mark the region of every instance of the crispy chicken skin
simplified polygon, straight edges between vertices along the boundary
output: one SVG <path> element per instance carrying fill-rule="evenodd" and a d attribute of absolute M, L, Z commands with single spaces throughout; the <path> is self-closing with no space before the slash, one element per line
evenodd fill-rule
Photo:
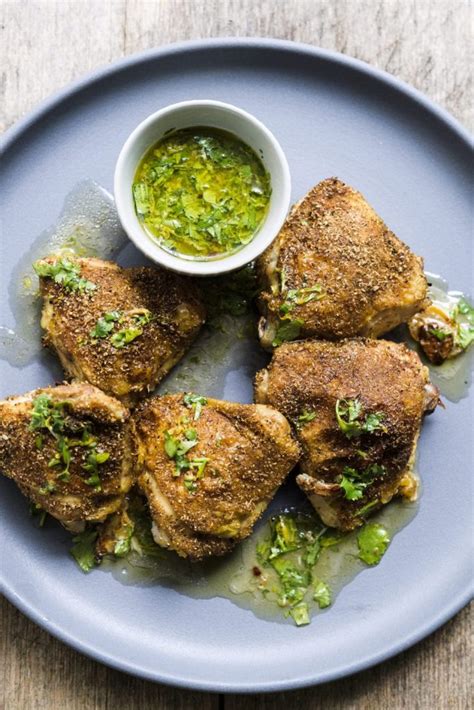
<path fill-rule="evenodd" d="M 262 291 L 258 303 L 263 315 L 258 326 L 262 347 L 271 348 L 279 325 L 290 320 L 299 322 L 299 333 L 286 334 L 285 340 L 310 337 L 332 340 L 357 336 L 377 337 L 406 321 L 424 306 L 427 290 L 422 259 L 416 255 L 390 231 L 360 193 L 334 177 L 319 183 L 295 206 L 276 239 L 257 262 Z"/>
<path fill-rule="evenodd" d="M 198 418 L 193 410 L 184 404 L 184 394 L 175 394 L 151 399 L 141 405 L 133 415 L 139 459 L 138 485 L 147 497 L 154 523 L 154 536 L 157 543 L 193 560 L 228 553 L 237 542 L 250 534 L 255 523 L 286 476 L 298 460 L 299 448 L 292 436 L 290 427 L 284 416 L 271 407 L 259 405 L 246 405 L 210 399 L 203 406 Z M 194 430 L 197 444 L 184 455 L 189 460 L 207 460 L 201 475 L 194 468 L 177 472 L 177 459 L 169 456 L 172 450 L 165 451 L 166 438 L 171 434 L 176 440 L 182 440 L 190 430 Z M 195 475 L 195 491 L 186 488 L 186 475 Z"/>
<path fill-rule="evenodd" d="M 255 392 L 256 401 L 271 404 L 296 425 L 297 435 L 303 451 L 297 483 L 307 495 L 325 524 L 348 531 L 362 524 L 365 511 L 372 512 L 398 494 L 411 498 L 416 497 L 416 480 L 412 473 L 417 440 L 424 414 L 433 411 L 438 402 L 438 391 L 429 383 L 428 370 L 422 364 L 417 354 L 404 345 L 382 340 L 355 339 L 333 342 L 311 340 L 284 344 L 276 350 L 269 366 L 257 374 Z M 369 414 L 379 414 L 379 427 L 351 438 L 341 429 L 336 416 L 336 400 L 358 400 L 362 406 L 357 422 L 363 423 Z M 345 466 L 357 472 L 371 471 L 374 464 L 384 467 L 384 473 L 363 489 L 363 496 L 356 500 L 348 500 L 340 483 Z"/>
<path fill-rule="evenodd" d="M 99 387 L 105 392 L 120 399 L 126 406 L 133 406 L 138 399 L 154 389 L 156 385 L 182 357 L 197 334 L 204 320 L 205 314 L 195 287 L 191 282 L 171 272 L 154 267 L 121 268 L 114 263 L 91 258 L 70 259 L 80 267 L 80 276 L 96 285 L 95 289 L 87 292 L 69 291 L 49 277 L 40 277 L 40 287 L 44 302 L 41 324 L 46 332 L 43 342 L 57 352 L 67 376 L 80 381 L 87 381 Z M 151 320 L 142 326 L 142 335 L 118 347 L 114 347 L 112 336 L 121 329 L 136 328 L 136 319 L 145 313 L 150 316 Z M 90 336 L 99 319 L 110 312 L 118 312 L 121 318 L 120 322 L 110 322 L 111 332 L 98 339 Z M 54 264 L 60 257 L 51 256 L 39 262 Z"/>
<path fill-rule="evenodd" d="M 129 411 L 118 401 L 108 396 L 92 385 L 79 383 L 39 389 L 20 396 L 12 396 L 0 402 L 0 469 L 7 477 L 12 478 L 26 496 L 72 531 L 80 532 L 87 521 L 100 522 L 120 507 L 124 497 L 134 482 L 134 454 L 128 425 Z M 46 427 L 32 428 L 34 404 L 41 395 L 48 397 L 48 412 L 54 411 L 61 417 L 60 430 L 56 427 L 56 436 Z M 64 474 L 65 463 L 51 465 L 58 453 L 61 439 L 66 439 L 71 457 L 68 476 Z M 90 454 L 109 453 L 108 459 L 96 465 L 100 483 L 86 483 L 91 477 Z"/>

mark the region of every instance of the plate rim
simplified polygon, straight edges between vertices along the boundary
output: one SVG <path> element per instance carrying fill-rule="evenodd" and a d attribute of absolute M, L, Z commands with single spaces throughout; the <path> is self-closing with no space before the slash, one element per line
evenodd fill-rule
<path fill-rule="evenodd" d="M 390 88 L 407 97 L 437 119 L 463 143 L 468 150 L 473 148 L 471 134 L 446 110 L 419 91 L 402 80 L 363 61 L 335 51 L 320 48 L 309 44 L 288 40 L 254 37 L 229 37 L 191 40 L 168 44 L 128 55 L 87 73 L 49 96 L 5 131 L 1 141 L 2 152 L 10 149 L 22 135 L 63 102 L 108 77 L 135 66 L 170 56 L 221 48 L 277 50 L 321 60 L 347 68 Z M 438 629 L 469 603 L 474 595 L 474 582 L 458 593 L 435 618 L 423 624 L 395 644 L 388 642 L 382 651 L 378 650 L 348 665 L 320 674 L 277 681 L 255 683 L 244 687 L 231 681 L 222 682 L 190 681 L 184 676 L 162 676 L 159 671 L 149 672 L 130 662 L 93 648 L 43 617 L 39 608 L 25 601 L 18 595 L 0 570 L 0 589 L 3 595 L 28 618 L 67 645 L 79 652 L 117 670 L 152 681 L 171 686 L 210 692 L 233 693 L 243 694 L 290 690 L 317 685 L 351 675 L 383 662 L 407 649 Z"/>

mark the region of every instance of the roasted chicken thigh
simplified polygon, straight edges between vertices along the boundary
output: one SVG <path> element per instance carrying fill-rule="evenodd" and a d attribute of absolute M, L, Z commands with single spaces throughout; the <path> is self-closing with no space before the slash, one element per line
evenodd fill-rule
<path fill-rule="evenodd" d="M 290 425 L 282 415 L 270 406 L 238 404 L 186 394 L 177 394 L 154 398 L 142 404 L 133 415 L 139 456 L 138 473 L 139 486 L 147 497 L 154 522 L 153 534 L 157 543 L 193 560 L 228 552 L 236 542 L 248 536 L 253 526 L 288 473 L 298 460 L 299 448 L 291 434 Z"/>
<path fill-rule="evenodd" d="M 289 340 L 310 337 L 332 340 L 357 336 L 377 337 L 406 321 L 424 306 L 427 289 L 422 260 L 391 232 L 361 194 L 336 178 L 330 178 L 318 184 L 295 206 L 276 239 L 258 261 L 261 289 L 259 304 L 262 314 L 259 330 L 262 346 L 269 349 Z"/>
<path fill-rule="evenodd" d="M 310 340 L 284 344 L 276 350 L 269 366 L 256 375 L 256 401 L 274 406 L 293 422 L 303 452 L 297 483 L 306 494 L 326 524 L 344 530 L 349 530 L 362 524 L 365 516 L 387 502 L 398 493 L 411 499 L 416 496 L 416 481 L 412 471 L 417 441 L 424 413 L 432 412 L 438 401 L 438 391 L 429 383 L 428 370 L 422 364 L 417 354 L 404 345 L 382 340 L 355 339 L 336 342 Z"/>
<path fill-rule="evenodd" d="M 94 386 L 79 383 L 35 390 L 24 395 L 11 397 L 0 402 L 0 470 L 8 477 L 13 479 L 25 495 L 42 509 L 57 519 L 70 530 L 80 533 L 86 522 L 101 522 L 110 514 L 119 509 L 125 496 L 134 482 L 134 457 L 128 425 L 129 413 L 120 402 L 106 395 Z"/>
<path fill-rule="evenodd" d="M 133 406 L 139 398 L 154 389 L 157 384 L 181 358 L 198 332 L 204 320 L 204 311 L 195 288 L 191 282 L 171 272 L 154 267 L 121 268 L 114 263 L 90 258 L 67 259 L 56 255 L 36 262 L 35 268 L 40 277 L 40 287 L 44 302 L 41 325 L 46 332 L 44 343 L 56 351 L 67 375 L 77 380 L 90 382 L 129 406 Z"/>

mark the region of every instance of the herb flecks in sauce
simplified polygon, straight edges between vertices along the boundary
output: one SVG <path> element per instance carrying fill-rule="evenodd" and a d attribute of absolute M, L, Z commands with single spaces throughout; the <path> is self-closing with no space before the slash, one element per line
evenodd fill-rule
<path fill-rule="evenodd" d="M 457 326 L 456 339 L 455 337 L 456 343 L 462 350 L 466 350 L 474 341 L 474 307 L 467 302 L 467 300 L 461 297 L 450 315 L 455 321 Z"/>
<path fill-rule="evenodd" d="M 330 592 L 327 583 L 315 577 L 313 571 L 324 546 L 324 537 L 327 530 L 314 515 L 301 513 L 282 513 L 271 518 L 269 522 L 269 534 L 257 547 L 257 558 L 262 568 L 259 578 L 259 588 L 262 594 L 266 595 L 269 601 L 273 601 L 290 615 L 298 626 L 310 623 L 309 603 L 312 599 L 322 608 L 330 604 Z"/>
<path fill-rule="evenodd" d="M 161 140 L 148 151 L 138 167 L 133 187 L 136 212 L 147 234 L 167 250 L 189 257 L 205 259 L 222 256 L 233 252 L 250 242 L 266 216 L 271 192 L 269 177 L 260 160 L 250 147 L 231 134 L 217 129 L 197 127 L 177 131 Z"/>
<path fill-rule="evenodd" d="M 367 565 L 371 566 L 379 561 L 386 546 L 387 538 L 391 537 L 413 517 L 415 507 L 399 500 L 390 503 L 378 514 L 375 535 L 372 527 L 366 526 L 348 534 L 326 529 L 314 512 L 286 510 L 269 520 L 227 557 L 193 564 L 158 546 L 152 535 L 152 522 L 147 504 L 141 496 L 131 493 L 127 506 L 126 524 L 115 527 L 106 552 L 99 543 L 96 554 L 93 530 L 89 528 L 75 539 L 75 545 L 79 542 L 78 557 L 83 566 L 90 568 L 105 554 L 102 565 L 124 584 L 139 584 L 176 583 L 183 592 L 197 598 L 226 597 L 245 609 L 251 609 L 260 617 L 276 621 L 288 617 L 302 625 L 308 622 L 313 614 L 333 603 L 340 589 Z M 368 527 L 367 539 L 362 538 L 362 553 L 357 538 Z M 308 570 L 311 577 L 303 598 L 298 602 L 302 590 L 308 582 Z M 282 606 L 285 585 L 289 596 Z M 279 568 L 279 575 L 272 562 Z"/>

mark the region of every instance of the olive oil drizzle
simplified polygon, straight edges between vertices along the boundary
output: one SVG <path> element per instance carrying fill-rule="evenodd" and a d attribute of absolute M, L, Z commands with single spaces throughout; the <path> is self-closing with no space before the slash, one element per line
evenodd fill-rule
<path fill-rule="evenodd" d="M 21 368 L 42 357 L 40 320 L 41 306 L 38 289 L 38 278 L 32 265 L 38 260 L 50 254 L 62 254 L 66 257 L 71 256 L 83 256 L 109 259 L 115 256 L 128 242 L 120 224 L 113 199 L 109 192 L 90 178 L 81 182 L 67 195 L 58 221 L 39 235 L 26 253 L 22 255 L 13 271 L 8 287 L 9 303 L 14 322 L 10 325 L 4 324 L 0 325 L 0 359 L 6 360 L 13 366 Z"/>

